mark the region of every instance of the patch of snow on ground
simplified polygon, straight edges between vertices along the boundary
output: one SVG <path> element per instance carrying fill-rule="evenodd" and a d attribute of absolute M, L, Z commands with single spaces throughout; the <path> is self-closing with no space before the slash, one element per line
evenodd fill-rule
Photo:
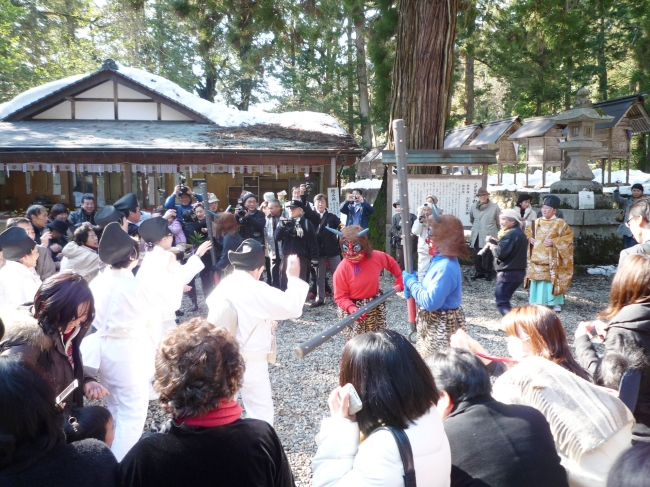
<path fill-rule="evenodd" d="M 529 187 L 525 188 L 525 173 L 517 173 L 517 184 L 514 184 L 514 174 L 502 174 L 503 185 L 497 185 L 497 175 L 488 175 L 488 191 L 516 191 L 529 190 L 533 187 L 540 192 L 549 192 L 551 184 L 560 180 L 560 171 L 554 172 L 547 171 L 546 176 L 546 185 L 542 188 L 542 171 L 538 169 L 529 175 Z M 621 194 L 630 194 L 631 190 L 630 186 L 635 183 L 640 183 L 644 185 L 646 195 L 650 193 L 650 173 L 645 173 L 638 170 L 630 170 L 629 177 L 629 186 L 621 186 L 620 190 Z M 617 171 L 612 171 L 611 179 L 612 183 L 619 181 L 624 184 L 626 173 L 625 169 Z M 602 169 L 598 168 L 592 170 L 594 174 L 594 181 L 601 182 L 601 177 Z M 606 193 L 614 191 L 615 187 L 608 187 L 603 190 Z M 606 172 L 605 179 L 607 181 L 608 177 Z"/>
<path fill-rule="evenodd" d="M 1 119 L 34 102 L 88 76 L 90 74 L 80 74 L 61 79 L 32 88 L 18 95 L 10 101 L 0 105 L 0 119 Z"/>
<path fill-rule="evenodd" d="M 359 188 L 360 189 L 378 189 L 381 187 L 382 181 L 381 179 L 365 179 L 354 182 L 350 182 L 345 185 L 340 189 L 346 190 L 350 190 Z"/>
<path fill-rule="evenodd" d="M 593 275 L 600 275 L 609 276 L 616 273 L 617 269 L 617 266 L 611 265 L 604 266 L 599 266 L 592 268 L 587 268 L 587 273 Z"/>

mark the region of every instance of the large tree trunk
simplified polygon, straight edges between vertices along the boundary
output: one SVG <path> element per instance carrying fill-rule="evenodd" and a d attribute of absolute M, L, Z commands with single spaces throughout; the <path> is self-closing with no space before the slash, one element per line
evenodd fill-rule
<path fill-rule="evenodd" d="M 357 72 L 359 95 L 359 108 L 361 121 L 362 137 L 362 148 L 367 149 L 372 148 L 372 128 L 370 122 L 370 109 L 368 88 L 364 31 L 365 29 L 365 17 L 362 4 L 360 11 L 354 11 L 354 24 L 356 39 L 355 38 L 356 48 Z"/>
<path fill-rule="evenodd" d="M 354 100 L 353 93 L 354 95 L 353 64 L 353 51 L 352 44 L 353 46 L 352 33 L 353 29 L 352 24 L 352 18 L 349 16 L 347 27 L 347 60 L 348 64 L 347 71 L 347 97 L 348 127 L 348 133 L 354 136 Z"/>
<path fill-rule="evenodd" d="M 606 54 L 605 52 L 606 46 L 605 19 L 605 9 L 602 0 L 598 2 L 599 23 L 598 28 L 596 56 L 597 54 L 598 76 L 598 85 L 600 101 L 608 100 L 608 78 Z"/>
<path fill-rule="evenodd" d="M 466 114 L 465 125 L 471 125 L 474 123 L 475 108 L 474 97 L 474 57 L 468 53 L 465 57 L 465 109 Z"/>
<path fill-rule="evenodd" d="M 391 123 L 389 128 L 388 145 L 393 148 L 392 120 L 404 118 L 406 129 L 406 143 L 408 149 L 443 149 L 447 116 L 448 99 L 451 95 L 454 41 L 456 29 L 457 11 L 458 0 L 400 0 L 396 51 L 392 82 Z"/>

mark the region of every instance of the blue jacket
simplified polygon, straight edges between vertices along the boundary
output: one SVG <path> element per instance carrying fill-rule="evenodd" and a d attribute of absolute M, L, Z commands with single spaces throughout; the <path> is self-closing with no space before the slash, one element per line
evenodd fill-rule
<path fill-rule="evenodd" d="M 174 193 L 169 196 L 166 200 L 164 206 L 167 209 L 175 209 L 177 214 L 176 215 L 176 219 L 183 222 L 183 218 L 182 213 L 186 210 L 192 210 L 192 204 L 186 205 L 175 205 L 176 194 Z M 203 202 L 203 196 L 199 194 L 194 194 L 198 202 Z"/>
<path fill-rule="evenodd" d="M 355 203 L 350 201 L 344 201 L 340 207 L 340 212 L 348 216 L 346 223 L 346 227 L 354 224 L 359 225 L 364 229 L 368 227 L 369 216 L 374 212 L 374 208 L 367 202 L 359 203 L 359 207 L 355 213 Z"/>
<path fill-rule="evenodd" d="M 421 283 L 415 282 L 411 284 L 410 289 L 411 295 L 419 305 L 428 311 L 445 310 L 455 309 L 460 307 L 462 299 L 462 276 L 458 259 L 454 257 L 452 258 L 440 255 L 436 255 L 432 260 L 426 273 Z"/>

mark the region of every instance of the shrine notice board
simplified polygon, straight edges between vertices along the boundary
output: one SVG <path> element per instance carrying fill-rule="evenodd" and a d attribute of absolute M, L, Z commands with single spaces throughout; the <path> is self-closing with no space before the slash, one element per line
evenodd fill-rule
<path fill-rule="evenodd" d="M 417 208 L 425 203 L 427 195 L 435 195 L 438 199 L 437 207 L 446 214 L 450 214 L 459 218 L 465 227 L 471 227 L 469 216 L 471 206 L 476 199 L 476 193 L 483 184 L 483 175 L 455 177 L 430 175 L 408 175 L 408 192 L 410 212 L 417 215 Z M 389 191 L 388 202 L 391 214 L 388 221 L 392 221 L 392 216 L 396 213 L 392 205 L 399 197 L 397 176 L 391 175 L 388 187 Z"/>

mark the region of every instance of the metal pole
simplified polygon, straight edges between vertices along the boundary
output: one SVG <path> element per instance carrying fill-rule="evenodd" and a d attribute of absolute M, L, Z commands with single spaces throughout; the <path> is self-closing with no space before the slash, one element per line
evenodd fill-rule
<path fill-rule="evenodd" d="M 297 358 L 303 358 L 324 343 L 328 341 L 334 336 L 356 320 L 368 311 L 374 308 L 396 293 L 396 289 L 390 289 L 389 291 L 377 297 L 367 304 L 342 320 L 335 325 L 316 336 L 298 345 L 295 350 Z"/>
<path fill-rule="evenodd" d="M 206 183 L 201 183 L 200 186 L 203 199 L 204 207 L 207 206 L 205 209 L 207 230 L 208 237 L 210 242 L 214 243 L 212 231 L 212 215 L 209 208 L 207 185 Z M 214 246 L 209 250 L 213 267 L 217 262 L 216 250 Z"/>
<path fill-rule="evenodd" d="M 405 140 L 404 123 L 403 119 L 393 120 L 393 131 L 395 139 L 395 151 L 399 198 L 401 209 L 401 218 L 402 240 L 404 259 L 404 266 L 407 273 L 413 273 L 411 229 L 409 199 L 408 200 L 407 163 L 407 157 Z M 415 301 L 412 297 L 407 299 L 408 319 L 411 331 L 409 335 L 409 339 L 412 343 L 416 343 L 416 318 Z"/>

